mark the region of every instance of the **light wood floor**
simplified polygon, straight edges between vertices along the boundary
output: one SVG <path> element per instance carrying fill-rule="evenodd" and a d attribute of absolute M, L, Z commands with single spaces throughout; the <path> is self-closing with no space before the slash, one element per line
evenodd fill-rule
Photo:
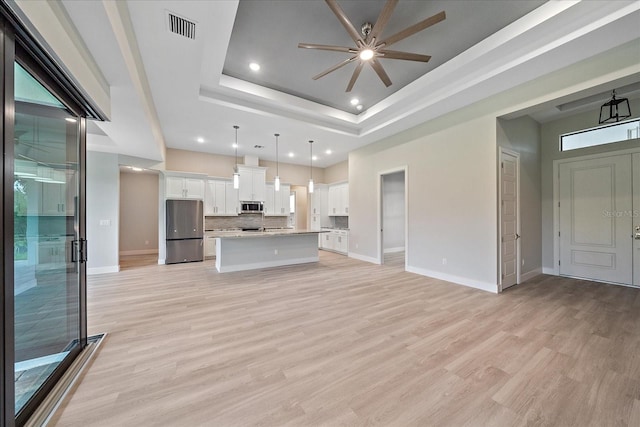
<path fill-rule="evenodd" d="M 388 259 L 384 266 L 377 266 L 323 251 L 317 264 L 224 274 L 216 274 L 213 261 L 165 266 L 149 266 L 89 278 L 89 333 L 109 332 L 92 365 L 54 423 L 61 426 L 501 426 L 640 426 L 640 291 L 636 289 L 544 276 L 496 295 L 404 272 L 401 263 Z"/>

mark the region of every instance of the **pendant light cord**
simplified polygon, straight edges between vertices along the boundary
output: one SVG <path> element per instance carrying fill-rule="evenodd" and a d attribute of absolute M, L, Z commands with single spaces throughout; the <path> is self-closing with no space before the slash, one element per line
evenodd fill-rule
<path fill-rule="evenodd" d="M 278 150 L 278 137 L 281 135 L 277 133 L 275 134 L 274 134 L 276 138 L 276 167 L 277 171 L 276 172 L 276 176 L 279 176 L 279 169 Z"/>
<path fill-rule="evenodd" d="M 310 147 L 310 179 L 312 179 L 312 160 L 313 162 L 312 148 L 313 140 L 311 140 L 309 141 Z"/>

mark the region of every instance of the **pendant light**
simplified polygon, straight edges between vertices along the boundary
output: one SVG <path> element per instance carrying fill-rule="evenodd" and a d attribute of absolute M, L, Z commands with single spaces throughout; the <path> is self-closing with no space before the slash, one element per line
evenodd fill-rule
<path fill-rule="evenodd" d="M 631 117 L 629 102 L 628 98 L 616 98 L 616 93 L 613 89 L 611 101 L 610 100 L 601 106 L 600 111 L 599 124 L 615 122 Z"/>
<path fill-rule="evenodd" d="M 313 140 L 309 140 L 310 148 L 310 177 L 308 187 L 308 192 L 313 194 L 314 190 L 314 183 L 312 177 L 312 163 L 313 159 L 312 148 Z"/>
<path fill-rule="evenodd" d="M 277 133 L 273 135 L 276 137 L 276 174 L 274 182 L 274 188 L 276 192 L 280 191 L 280 182 L 279 171 L 278 150 L 278 137 L 281 135 Z"/>
<path fill-rule="evenodd" d="M 239 127 L 240 126 L 234 125 L 235 133 L 235 165 L 233 177 L 233 188 L 238 190 L 239 186 L 239 178 L 240 178 L 238 170 L 237 152 L 238 144 L 238 140 L 237 135 Z"/>

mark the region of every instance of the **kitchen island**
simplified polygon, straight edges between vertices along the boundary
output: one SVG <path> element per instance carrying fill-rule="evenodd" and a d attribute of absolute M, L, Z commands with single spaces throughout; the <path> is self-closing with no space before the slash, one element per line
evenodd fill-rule
<path fill-rule="evenodd" d="M 318 235 L 322 231 L 278 229 L 263 231 L 230 231 L 210 232 L 206 233 L 209 238 L 216 238 L 216 269 L 221 273 L 306 263 L 319 261 L 318 250 Z"/>

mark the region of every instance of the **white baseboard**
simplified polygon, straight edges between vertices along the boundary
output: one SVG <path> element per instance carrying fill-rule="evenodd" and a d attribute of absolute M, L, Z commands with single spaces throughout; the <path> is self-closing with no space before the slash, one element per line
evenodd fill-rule
<path fill-rule="evenodd" d="M 385 248 L 384 251 L 385 255 L 387 253 L 392 253 L 403 252 L 405 251 L 405 247 L 403 245 L 403 247 Z"/>
<path fill-rule="evenodd" d="M 120 271 L 120 266 L 118 265 L 114 265 L 116 266 L 97 267 L 93 268 L 87 268 L 87 275 L 92 275 L 110 273 L 115 273 Z"/>
<path fill-rule="evenodd" d="M 542 267 L 542 274 L 553 275 L 557 275 L 557 274 L 554 268 Z"/>
<path fill-rule="evenodd" d="M 461 285 L 493 293 L 498 293 L 498 285 L 496 284 L 485 282 L 444 273 L 410 266 L 406 266 L 406 271 L 417 274 L 450 282 Z"/>
<path fill-rule="evenodd" d="M 349 252 L 348 255 L 351 258 L 371 263 L 380 265 L 381 263 L 378 259 L 371 257 L 359 254 L 353 252 Z"/>
<path fill-rule="evenodd" d="M 158 254 L 158 249 L 143 249 L 141 250 L 136 250 L 120 251 L 119 254 L 120 256 L 137 255 L 151 255 Z"/>
<path fill-rule="evenodd" d="M 521 273 L 520 282 L 524 282 L 537 276 L 542 274 L 542 268 L 538 268 L 525 273 Z"/>
<path fill-rule="evenodd" d="M 165 265 L 165 259 L 158 259 L 158 265 Z"/>

